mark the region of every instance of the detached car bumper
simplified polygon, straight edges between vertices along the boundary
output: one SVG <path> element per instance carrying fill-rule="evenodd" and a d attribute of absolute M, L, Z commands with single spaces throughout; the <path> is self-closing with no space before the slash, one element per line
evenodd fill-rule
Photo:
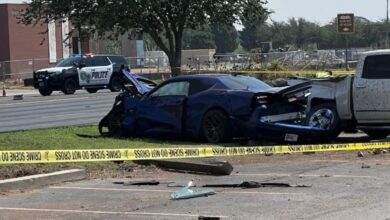
<path fill-rule="evenodd" d="M 257 139 L 271 139 L 279 141 L 290 142 L 311 142 L 315 141 L 317 137 L 319 137 L 324 134 L 325 130 L 323 129 L 311 127 L 307 126 L 284 123 L 276 122 L 278 123 L 272 123 L 259 121 L 256 126 L 250 129 L 250 137 Z"/>
<path fill-rule="evenodd" d="M 276 116 L 264 115 L 266 109 L 262 108 L 258 108 L 252 115 L 250 119 L 246 122 L 241 122 L 241 126 L 244 128 L 246 136 L 253 139 L 264 139 L 273 140 L 281 142 L 294 142 L 292 143 L 301 142 L 314 142 L 320 137 L 324 135 L 327 131 L 323 129 L 307 126 L 302 125 L 292 122 L 295 120 L 290 120 L 289 122 L 279 121 L 269 121 L 269 119 Z M 287 113 L 282 115 L 288 115 Z"/>

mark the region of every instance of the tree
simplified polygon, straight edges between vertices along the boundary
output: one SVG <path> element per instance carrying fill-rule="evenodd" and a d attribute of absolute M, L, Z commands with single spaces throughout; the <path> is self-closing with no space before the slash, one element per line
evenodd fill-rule
<path fill-rule="evenodd" d="M 212 35 L 210 27 L 206 24 L 205 26 L 194 29 L 186 29 L 183 34 L 183 49 L 203 49 L 216 48 L 215 43 L 213 35 Z"/>
<path fill-rule="evenodd" d="M 28 24 L 36 22 L 49 22 L 55 20 L 62 20 L 68 18 L 78 30 L 85 26 L 90 33 L 97 31 L 102 34 L 108 31 L 112 31 L 119 34 L 127 31 L 131 28 L 135 28 L 140 31 L 149 34 L 156 43 L 168 56 L 173 72 L 180 71 L 181 61 L 182 37 L 185 28 L 193 28 L 207 24 L 215 23 L 226 24 L 232 24 L 238 20 L 255 20 L 259 17 L 263 17 L 268 14 L 268 10 L 263 7 L 266 1 L 258 0 L 114 0 L 31 0 L 28 7 L 22 16 L 23 23 Z"/>
<path fill-rule="evenodd" d="M 233 25 L 213 24 L 211 29 L 214 36 L 215 44 L 217 49 L 216 50 L 217 53 L 225 53 L 232 52 L 237 48 L 238 44 L 238 33 L 234 26 Z"/>
<path fill-rule="evenodd" d="M 240 36 L 241 43 L 242 47 L 249 51 L 254 48 L 258 47 L 257 36 L 256 34 L 257 30 L 257 26 L 254 24 L 250 22 L 243 22 L 243 24 L 244 28 L 239 32 Z"/>

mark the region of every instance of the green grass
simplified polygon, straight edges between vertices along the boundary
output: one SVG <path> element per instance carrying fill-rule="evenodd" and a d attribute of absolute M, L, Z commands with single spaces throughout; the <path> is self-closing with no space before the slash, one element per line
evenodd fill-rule
<path fill-rule="evenodd" d="M 0 150 L 35 150 L 58 149 L 95 149 L 106 148 L 133 148 L 166 147 L 187 147 L 196 145 L 201 146 L 203 145 L 200 143 L 151 139 L 129 138 L 113 138 L 100 136 L 96 126 L 77 126 L 75 127 L 69 127 L 23 131 L 4 133 L 0 133 Z"/>

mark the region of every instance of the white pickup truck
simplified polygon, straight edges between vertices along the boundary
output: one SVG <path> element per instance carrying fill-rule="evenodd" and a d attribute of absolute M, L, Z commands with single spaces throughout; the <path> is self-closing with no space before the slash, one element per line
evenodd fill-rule
<path fill-rule="evenodd" d="M 328 139 L 337 137 L 341 131 L 353 132 L 359 129 L 363 131 L 370 137 L 374 139 L 382 139 L 386 137 L 390 134 L 390 50 L 379 50 L 363 53 L 361 56 L 354 76 L 334 77 L 311 80 L 312 86 L 308 99 L 305 124 L 314 127 L 326 129 L 328 133 L 323 137 Z"/>

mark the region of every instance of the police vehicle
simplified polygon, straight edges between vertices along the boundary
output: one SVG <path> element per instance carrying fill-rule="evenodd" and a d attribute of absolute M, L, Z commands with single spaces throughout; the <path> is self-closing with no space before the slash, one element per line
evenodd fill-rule
<path fill-rule="evenodd" d="M 95 93 L 100 89 L 107 88 L 114 92 L 120 91 L 121 87 L 122 72 L 121 71 L 122 68 L 128 68 L 128 64 L 124 58 L 125 57 L 114 55 L 78 55 L 65 59 L 59 62 L 55 67 L 38 70 L 33 73 L 34 84 L 34 88 L 39 89 L 40 95 L 47 96 L 51 95 L 53 91 L 61 91 L 65 94 L 74 94 L 77 89 L 85 89 L 90 93 Z"/>

